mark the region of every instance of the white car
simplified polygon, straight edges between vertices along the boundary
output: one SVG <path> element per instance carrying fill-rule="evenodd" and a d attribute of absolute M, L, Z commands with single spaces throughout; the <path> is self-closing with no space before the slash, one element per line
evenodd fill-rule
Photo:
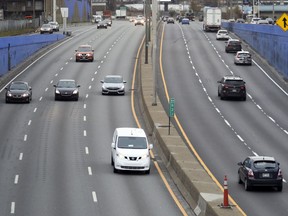
<path fill-rule="evenodd" d="M 105 76 L 104 80 L 101 80 L 102 86 L 102 95 L 107 94 L 111 94 L 124 95 L 125 93 L 125 85 L 126 81 L 124 81 L 122 76 L 120 75 L 108 75 L 106 76 Z"/>
<path fill-rule="evenodd" d="M 57 31 L 58 33 L 59 29 L 59 25 L 58 22 L 49 22 L 48 25 L 49 23 L 52 27 L 53 31 Z"/>
<path fill-rule="evenodd" d="M 226 40 L 230 39 L 230 37 L 227 30 L 221 29 L 220 31 L 219 29 L 216 35 L 216 40 Z"/>
<path fill-rule="evenodd" d="M 260 19 L 261 18 L 253 17 L 251 20 L 250 24 L 257 24 Z"/>
<path fill-rule="evenodd" d="M 144 130 L 139 128 L 133 128 L 126 127 L 121 128 L 116 128 L 113 135 L 111 147 L 111 164 L 113 167 L 114 174 L 121 170 L 132 171 L 141 171 L 147 174 L 151 173 L 150 172 L 150 153 L 149 151 L 153 148 L 153 144 L 148 144 L 147 137 Z"/>

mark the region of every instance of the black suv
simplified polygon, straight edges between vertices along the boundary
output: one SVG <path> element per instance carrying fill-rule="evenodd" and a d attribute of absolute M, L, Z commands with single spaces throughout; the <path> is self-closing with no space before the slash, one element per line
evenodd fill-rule
<path fill-rule="evenodd" d="M 273 157 L 263 156 L 249 156 L 243 161 L 245 162 L 239 162 L 238 165 L 240 166 L 238 170 L 238 180 L 239 184 L 243 183 L 244 181 L 244 186 L 246 191 L 250 190 L 252 186 L 266 186 L 277 187 L 277 191 L 282 191 L 283 185 L 283 179 L 282 172 L 279 166 L 280 165 Z"/>
<path fill-rule="evenodd" d="M 225 47 L 225 51 L 226 53 L 231 52 L 235 52 L 240 51 L 242 50 L 241 41 L 240 41 L 237 39 L 230 39 L 226 42 L 224 43 L 226 43 Z"/>
<path fill-rule="evenodd" d="M 245 101 L 246 99 L 246 88 L 245 83 L 241 77 L 237 76 L 227 75 L 228 76 L 224 76 L 220 81 L 217 82 L 219 83 L 218 90 L 218 95 L 220 98 L 222 100 L 228 97 L 235 97 L 240 98 Z"/>

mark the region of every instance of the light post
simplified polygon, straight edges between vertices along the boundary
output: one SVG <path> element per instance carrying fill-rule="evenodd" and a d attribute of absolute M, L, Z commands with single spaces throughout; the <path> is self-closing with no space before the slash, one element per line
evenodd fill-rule
<path fill-rule="evenodd" d="M 260 18 L 260 0 L 258 0 L 258 18 Z"/>
<path fill-rule="evenodd" d="M 148 40 L 148 23 L 147 25 L 148 19 L 148 9 L 147 11 L 148 0 L 145 0 L 145 64 L 148 64 L 148 47 L 149 43 Z"/>
<path fill-rule="evenodd" d="M 152 102 L 152 106 L 157 106 L 157 87 L 156 89 L 157 83 L 157 79 L 156 66 L 157 40 L 157 26 L 158 10 L 157 6 L 158 2 L 157 0 L 152 0 L 152 33 L 153 37 L 152 58 L 152 70 L 154 75 L 153 78 L 153 95 L 154 101 Z"/>

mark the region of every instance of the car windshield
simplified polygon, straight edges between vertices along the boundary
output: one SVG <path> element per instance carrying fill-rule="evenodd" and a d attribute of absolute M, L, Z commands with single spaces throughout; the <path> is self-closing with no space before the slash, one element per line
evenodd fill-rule
<path fill-rule="evenodd" d="M 107 83 L 123 83 L 123 81 L 122 77 L 105 77 L 104 82 Z"/>
<path fill-rule="evenodd" d="M 275 161 L 258 161 L 254 162 L 254 167 L 258 169 L 272 169 L 276 167 L 277 165 Z"/>
<path fill-rule="evenodd" d="M 226 34 L 228 32 L 226 31 L 220 31 L 217 33 L 222 34 Z"/>
<path fill-rule="evenodd" d="M 53 22 L 49 22 L 50 25 L 57 25 L 57 23 Z"/>
<path fill-rule="evenodd" d="M 147 144 L 146 139 L 145 137 L 119 137 L 118 140 L 118 148 L 122 148 L 135 149 L 145 149 L 147 148 Z"/>
<path fill-rule="evenodd" d="M 50 27 L 50 24 L 43 24 L 42 27 Z"/>
<path fill-rule="evenodd" d="M 59 81 L 57 87 L 62 88 L 75 88 L 76 86 L 75 82 L 73 81 Z"/>
<path fill-rule="evenodd" d="M 79 47 L 78 50 L 80 52 L 90 52 L 93 50 L 89 47 Z"/>
<path fill-rule="evenodd" d="M 28 88 L 26 84 L 22 83 L 13 83 L 12 85 L 11 83 L 10 90 L 27 90 Z"/>

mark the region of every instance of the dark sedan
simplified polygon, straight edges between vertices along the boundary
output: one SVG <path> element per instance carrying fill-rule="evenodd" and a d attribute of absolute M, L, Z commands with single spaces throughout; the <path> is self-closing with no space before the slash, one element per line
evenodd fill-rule
<path fill-rule="evenodd" d="M 238 165 L 240 166 L 238 170 L 238 180 L 240 184 L 244 182 L 244 186 L 247 191 L 251 189 L 254 186 L 263 186 L 276 187 L 278 191 L 282 191 L 283 185 L 283 179 L 282 172 L 279 166 L 280 165 L 273 157 L 263 156 L 250 156 L 245 159 L 244 162 L 239 162 Z"/>
<path fill-rule="evenodd" d="M 4 89 L 6 89 L 6 93 L 5 97 L 6 99 L 6 103 L 13 102 L 23 102 L 30 103 L 30 102 L 32 99 L 32 89 L 27 82 L 19 81 L 13 81 L 9 86 Z"/>
<path fill-rule="evenodd" d="M 56 85 L 54 85 L 55 89 L 55 100 L 62 100 L 60 99 L 67 100 L 73 100 L 78 101 L 79 95 L 79 89 L 80 85 L 77 85 L 75 81 L 76 80 L 68 79 L 60 79 Z"/>

